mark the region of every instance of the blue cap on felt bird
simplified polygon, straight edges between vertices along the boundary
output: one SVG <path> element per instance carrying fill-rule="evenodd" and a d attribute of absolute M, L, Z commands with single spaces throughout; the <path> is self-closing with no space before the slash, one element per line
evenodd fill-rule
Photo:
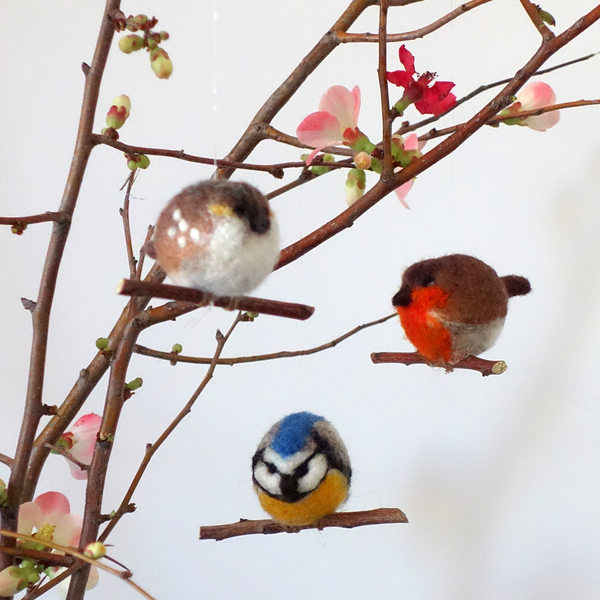
<path fill-rule="evenodd" d="M 288 415 L 275 424 L 263 437 L 252 460 L 253 482 L 261 505 L 274 520 L 289 526 L 313 525 L 323 517 L 334 512 L 348 497 L 351 479 L 351 467 L 347 450 L 337 431 L 324 417 L 308 412 L 299 412 Z"/>

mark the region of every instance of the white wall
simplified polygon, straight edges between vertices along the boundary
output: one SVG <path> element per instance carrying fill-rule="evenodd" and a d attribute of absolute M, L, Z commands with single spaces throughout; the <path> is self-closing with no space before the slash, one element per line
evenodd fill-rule
<path fill-rule="evenodd" d="M 371 351 L 411 350 L 396 319 L 362 333 L 333 349 L 311 357 L 221 368 L 193 410 L 155 458 L 134 498 L 138 512 L 124 518 L 110 539 L 110 554 L 134 570 L 134 579 L 157 598 L 400 598 L 407 600 L 522 600 L 597 599 L 600 584 L 599 441 L 600 414 L 597 336 L 600 332 L 598 256 L 600 245 L 600 112 L 596 106 L 564 111 L 559 125 L 545 134 L 518 127 L 484 128 L 453 155 L 420 176 L 408 197 L 409 212 L 390 195 L 345 232 L 269 278 L 256 295 L 315 305 L 317 313 L 304 324 L 265 317 L 239 327 L 225 350 L 226 356 L 308 348 L 391 312 L 390 301 L 405 267 L 422 258 L 461 251 L 485 259 L 501 273 L 529 276 L 534 293 L 512 300 L 507 326 L 498 344 L 485 356 L 505 360 L 510 367 L 504 376 L 485 378 L 474 372 L 446 373 L 423 366 L 372 365 Z M 126 56 L 113 47 L 101 92 L 97 131 L 113 98 L 125 92 L 132 98 L 132 113 L 120 136 L 125 143 L 180 149 L 203 156 L 224 156 L 256 111 L 345 8 L 345 1 L 163 2 L 126 2 L 124 12 L 155 14 L 172 37 L 165 45 L 176 67 L 169 82 L 156 80 L 142 54 Z M 103 3 L 59 1 L 5 4 L 0 21 L 0 215 L 22 215 L 57 209 L 73 149 L 83 84 L 80 63 L 91 59 Z M 398 505 L 408 516 L 411 524 L 198 542 L 198 526 L 263 516 L 251 486 L 250 459 L 263 432 L 283 414 L 304 408 L 324 415 L 335 424 L 350 450 L 355 476 L 348 511 Z M 102 146 L 92 153 L 61 270 L 51 325 L 45 403 L 58 404 L 95 353 L 94 341 L 107 333 L 126 301 L 113 293 L 117 281 L 128 273 L 119 213 L 127 171 L 121 153 Z M 459 97 L 483 83 L 513 75 L 535 51 L 541 39 L 516 0 L 497 0 L 468 13 L 439 32 L 408 44 L 420 69 L 455 81 Z M 0 229 L 0 269 L 3 275 L 0 317 L 0 453 L 13 454 L 19 428 L 28 367 L 31 315 L 21 308 L 20 297 L 36 298 L 50 225 L 31 226 L 21 238 Z M 145 451 L 188 399 L 204 374 L 204 367 L 177 365 L 135 356 L 129 372 L 146 383 L 125 406 L 109 471 L 104 512 L 116 509 Z M 374 140 L 380 139 L 375 45 L 341 46 L 311 77 L 272 124 L 291 134 L 330 85 L 360 86 L 364 96 L 360 127 Z M 273 201 L 286 246 L 345 208 L 344 175 L 336 172 Z M 155 157 L 149 170 L 138 176 L 131 211 L 136 248 L 165 202 L 182 187 L 211 175 L 212 168 Z M 227 329 L 233 315 L 209 308 L 143 333 L 139 343 L 166 351 L 177 341 L 188 355 L 211 355 L 216 327 Z M 561 101 L 600 97 L 598 58 L 546 76 Z M 456 1 L 434 0 L 391 10 L 392 31 L 405 31 L 427 24 L 460 4 Z M 65 460 L 52 456 L 38 488 L 66 492 L 76 512 L 82 512 L 85 483 L 71 480 Z M 561 30 L 595 5 L 594 0 L 546 0 Z M 598 23 L 549 62 L 555 64 L 598 50 Z M 104 575 L 90 598 L 138 598 L 124 583 Z M 298 159 L 299 151 L 265 143 L 250 160 L 268 162 Z M 450 115 L 445 124 L 459 123 L 492 96 L 488 92 Z M 281 184 L 267 175 L 237 173 L 267 192 Z M 377 31 L 377 9 L 372 7 L 352 31 Z M 103 410 L 104 382 L 91 396 L 85 412 Z M 390 65 L 396 67 L 398 43 L 389 48 Z"/>

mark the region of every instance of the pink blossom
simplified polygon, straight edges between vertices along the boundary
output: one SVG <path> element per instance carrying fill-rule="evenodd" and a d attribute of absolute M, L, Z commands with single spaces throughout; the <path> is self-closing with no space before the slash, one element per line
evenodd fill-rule
<path fill-rule="evenodd" d="M 519 113 L 519 112 L 539 109 L 556 103 L 556 96 L 550 85 L 540 81 L 526 83 L 517 96 L 515 103 L 508 108 L 507 111 Z M 558 110 L 544 113 L 537 116 L 532 116 L 519 120 L 518 124 L 522 126 L 526 126 L 537 131 L 545 131 L 557 124 L 560 119 L 560 115 Z"/>
<path fill-rule="evenodd" d="M 356 85 L 351 92 L 343 86 L 331 86 L 322 97 L 319 104 L 319 111 L 308 115 L 299 125 L 296 132 L 298 139 L 302 143 L 316 148 L 306 160 L 307 166 L 311 163 L 315 155 L 326 146 L 342 143 L 350 143 L 357 138 L 357 122 L 360 109 L 360 89 Z"/>
<path fill-rule="evenodd" d="M 91 463 L 97 436 L 101 423 L 101 416 L 91 413 L 81 417 L 72 426 L 70 431 L 63 435 L 71 441 L 72 445 L 69 451 L 74 458 L 87 465 Z M 87 471 L 83 470 L 73 462 L 68 461 L 72 476 L 76 479 L 87 479 Z"/>
<path fill-rule="evenodd" d="M 56 492 L 47 492 L 40 495 L 31 502 L 24 503 L 19 507 L 18 526 L 18 532 L 27 535 L 32 535 L 35 529 L 35 537 L 40 539 L 40 544 L 46 539 L 60 545 L 78 547 L 82 523 L 82 517 L 70 513 L 70 505 L 68 500 L 63 494 Z"/>
<path fill-rule="evenodd" d="M 456 103 L 456 96 L 449 91 L 456 85 L 452 82 L 440 81 L 431 84 L 436 75 L 430 71 L 422 74 L 417 74 L 414 63 L 414 57 L 403 44 L 399 50 L 399 59 L 405 69 L 386 73 L 388 81 L 405 89 L 402 99 L 396 105 L 396 109 L 402 114 L 405 108 L 414 103 L 418 111 L 422 114 L 440 115 Z"/>
<path fill-rule="evenodd" d="M 415 178 L 414 178 L 400 186 L 394 190 L 401 204 L 408 209 L 410 208 L 405 199 L 413 185 Z M 426 142 L 419 142 L 417 134 L 412 133 L 406 137 L 403 142 L 404 149 L 407 151 L 416 150 L 421 150 L 424 146 Z M 396 167 L 395 172 L 401 171 L 402 167 Z"/>

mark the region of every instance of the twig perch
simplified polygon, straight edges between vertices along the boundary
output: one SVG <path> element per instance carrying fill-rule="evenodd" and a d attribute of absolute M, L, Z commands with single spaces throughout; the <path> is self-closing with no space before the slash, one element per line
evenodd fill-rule
<path fill-rule="evenodd" d="M 507 368 L 507 364 L 503 361 L 499 361 L 487 360 L 472 356 L 471 356 L 444 367 L 446 371 L 450 372 L 455 369 L 462 369 L 478 371 L 484 376 L 501 374 L 505 372 Z M 371 354 L 371 359 L 374 364 L 391 363 L 395 363 L 407 365 L 420 364 L 430 365 L 425 358 L 416 352 L 403 353 L 385 352 L 376 352 Z"/>
<path fill-rule="evenodd" d="M 262 520 L 247 520 L 243 519 L 235 523 L 212 526 L 201 526 L 199 534 L 199 540 L 211 539 L 218 541 L 234 537 L 257 534 L 294 533 L 309 529 L 322 529 L 332 527 L 351 528 L 369 525 L 397 523 L 409 523 L 406 516 L 399 508 L 383 508 L 365 511 L 333 513 L 321 519 L 318 523 L 311 525 L 292 527 L 285 526 L 270 519 Z"/>
<path fill-rule="evenodd" d="M 194 303 L 206 305 L 210 304 L 230 310 L 236 310 L 252 312 L 300 320 L 307 320 L 314 312 L 314 307 L 301 304 L 290 303 L 244 296 L 240 297 L 215 297 L 205 292 L 192 288 L 163 284 L 152 282 L 122 279 L 118 286 L 117 293 L 129 296 L 146 296 Z"/>

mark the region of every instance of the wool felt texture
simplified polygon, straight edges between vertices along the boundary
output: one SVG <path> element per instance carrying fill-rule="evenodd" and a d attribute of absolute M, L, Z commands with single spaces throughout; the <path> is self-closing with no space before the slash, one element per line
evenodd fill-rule
<path fill-rule="evenodd" d="M 433 259 L 424 260 L 409 267 L 403 275 L 401 287 L 392 300 L 408 339 L 414 344 L 420 354 L 433 364 L 450 364 L 469 355 L 475 356 L 492 347 L 501 332 L 507 312 L 509 297 L 529 293 L 531 286 L 526 278 L 512 275 L 500 278 L 494 269 L 479 259 L 467 255 L 455 254 Z"/>
<path fill-rule="evenodd" d="M 348 496 L 352 472 L 346 447 L 334 427 L 324 418 L 308 412 L 300 412 L 286 416 L 270 428 L 261 441 L 252 460 L 253 480 L 261 505 L 275 520 L 290 525 L 309 524 L 334 511 Z"/>
<path fill-rule="evenodd" d="M 211 180 L 187 187 L 169 202 L 158 218 L 153 243 L 154 256 L 170 278 L 175 284 L 197 288 L 218 296 L 237 296 L 245 294 L 256 288 L 272 270 L 277 261 L 280 250 L 278 226 L 271 212 L 266 198 L 255 188 L 245 183 Z"/>
<path fill-rule="evenodd" d="M 346 500 L 349 490 L 349 483 L 347 478 L 337 470 L 330 470 L 325 478 L 316 490 L 297 502 L 291 503 L 280 500 L 265 493 L 261 488 L 257 486 L 257 494 L 262 507 L 274 520 L 289 526 L 297 526 L 314 524 L 323 517 L 334 512 Z"/>

